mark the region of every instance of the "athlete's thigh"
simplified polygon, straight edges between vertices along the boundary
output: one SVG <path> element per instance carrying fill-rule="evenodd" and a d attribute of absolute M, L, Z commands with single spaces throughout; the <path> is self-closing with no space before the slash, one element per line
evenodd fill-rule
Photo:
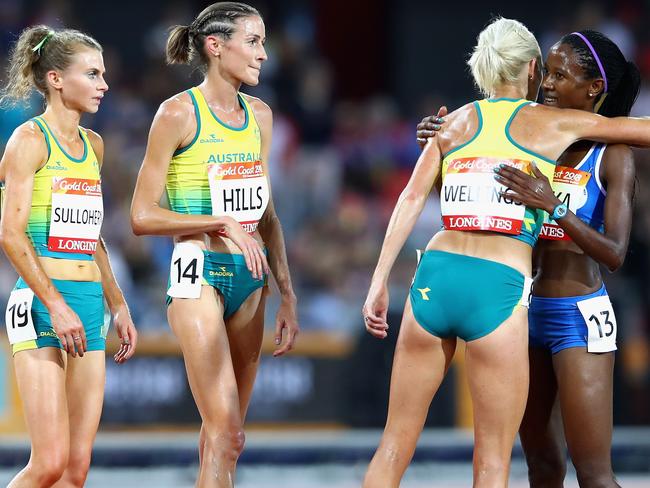
<path fill-rule="evenodd" d="M 530 375 L 529 389 L 525 412 L 519 431 L 523 449 L 527 457 L 532 461 L 541 456 L 545 458 L 551 455 L 559 459 L 564 459 L 564 439 L 557 401 L 557 386 L 551 353 L 549 349 L 541 347 L 529 347 Z"/>
<path fill-rule="evenodd" d="M 612 426 L 613 378 L 614 352 L 597 354 L 587 352 L 585 347 L 566 348 L 555 354 L 553 358 L 558 382 L 559 394 L 567 444 L 574 463 L 580 459 L 600 459 L 609 466 Z"/>
<path fill-rule="evenodd" d="M 98 429 L 103 403 L 105 379 L 105 365 L 106 357 L 104 351 L 89 351 L 81 358 L 69 358 L 66 373 L 66 389 L 68 405 L 68 413 L 70 428 L 70 443 L 71 463 L 76 459 L 89 455 Z"/>
<path fill-rule="evenodd" d="M 228 340 L 223 319 L 223 301 L 211 286 L 203 286 L 199 299 L 174 299 L 168 309 L 168 320 L 179 342 L 182 351 L 190 385 L 194 398 L 204 421 L 219 420 L 214 416 L 220 416 L 225 413 L 232 414 L 232 410 L 236 407 L 238 418 L 239 412 L 237 386 L 233 370 Z"/>
<path fill-rule="evenodd" d="M 433 335 L 422 328 L 414 318 L 409 298 L 407 300 L 394 355 L 391 379 L 388 417 L 386 427 L 387 432 L 399 432 L 410 438 L 417 438 L 425 421 L 431 401 L 441 383 L 453 357 L 456 346 L 456 339 L 442 339 Z"/>
<path fill-rule="evenodd" d="M 491 333 L 481 338 L 468 342 L 466 348 L 466 363 L 469 387 L 473 402 L 475 426 L 476 447 L 489 447 L 489 443 L 494 441 L 499 443 L 499 447 L 508 450 L 508 443 L 513 440 L 519 427 L 525 406 L 528 389 L 529 372 L 528 365 L 528 347 L 527 308 L 518 306 L 511 316 Z"/>
<path fill-rule="evenodd" d="M 65 389 L 65 365 L 66 359 L 62 350 L 54 347 L 47 347 L 39 349 L 20 351 L 14 355 L 14 366 L 17 382 L 23 405 L 23 409 L 32 445 L 32 456 L 47 455 L 53 448 L 67 449 L 69 444 L 68 413 Z"/>
<path fill-rule="evenodd" d="M 234 372 L 236 378 L 239 396 L 241 417 L 244 419 L 249 404 L 258 367 L 264 330 L 265 307 L 268 288 L 264 287 L 256 291 L 248 297 L 249 304 L 244 304 L 247 308 L 253 305 L 256 307 L 252 316 L 246 308 L 243 314 L 236 313 L 226 321 L 226 325 Z"/>

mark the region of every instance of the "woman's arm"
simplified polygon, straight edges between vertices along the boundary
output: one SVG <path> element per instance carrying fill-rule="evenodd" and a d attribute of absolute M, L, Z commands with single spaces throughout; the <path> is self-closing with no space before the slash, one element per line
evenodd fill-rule
<path fill-rule="evenodd" d="M 182 214 L 161 208 L 159 204 L 164 190 L 169 163 L 175 151 L 193 138 L 196 128 L 192 103 L 181 101 L 180 96 L 165 101 L 160 107 L 152 123 L 145 155 L 137 180 L 131 207 L 131 225 L 135 235 L 168 235 L 172 236 L 216 232 L 231 239 L 241 250 L 248 268 L 254 276 L 259 277 L 267 266 L 266 259 L 256 241 L 246 233 L 240 224 L 230 216 L 221 216 Z"/>
<path fill-rule="evenodd" d="M 68 353 L 76 356 L 75 349 L 82 357 L 87 348 L 84 329 L 79 317 L 66 303 L 40 265 L 33 246 L 26 233 L 32 203 L 31 199 L 36 171 L 46 162 L 48 155 L 47 147 L 43 135 L 33 122 L 28 122 L 19 127 L 12 135 L 7 144 L 2 162 L 5 174 L 5 193 L 2 216 L 0 223 L 0 245 L 14 268 L 48 310 L 53 328 Z"/>
<path fill-rule="evenodd" d="M 114 275 L 104 240 L 100 236 L 95 256 L 95 260 L 100 271 L 103 291 L 119 338 L 121 342 L 120 348 L 114 357 L 115 362 L 120 364 L 126 361 L 134 354 L 137 343 L 137 332 L 132 320 L 127 303 Z M 102 138 L 95 132 L 87 130 L 88 136 L 101 169 L 103 165 L 104 146 Z"/>
<path fill-rule="evenodd" d="M 595 260 L 608 267 L 611 272 L 615 271 L 623 264 L 627 250 L 632 220 L 635 169 L 632 151 L 626 145 L 613 145 L 607 147 L 603 156 L 601 167 L 607 187 L 607 194 L 604 210 L 605 232 L 600 233 L 578 218 L 573 212 L 569 211 L 566 216 L 555 221 L 583 251 Z M 503 167 L 498 170 L 499 174 L 497 180 L 509 188 L 508 195 L 524 205 L 545 210 L 551 215 L 560 201 L 554 194 L 545 176 L 535 169 L 532 176 L 510 167 Z M 535 193 L 538 183 L 542 190 Z"/>
<path fill-rule="evenodd" d="M 273 352 L 273 356 L 281 356 L 292 349 L 299 330 L 296 309 L 296 297 L 292 285 L 286 252 L 285 242 L 280 221 L 275 211 L 272 195 L 268 167 L 268 156 L 270 151 L 272 135 L 272 111 L 265 103 L 258 99 L 249 96 L 249 101 L 254 111 L 261 133 L 261 156 L 269 184 L 269 202 L 264 214 L 258 225 L 258 229 L 268 251 L 268 260 L 269 266 L 278 286 L 281 296 L 281 302 L 276 318 L 275 342 L 279 347 L 283 338 L 283 330 L 287 328 L 286 343 Z"/>
<path fill-rule="evenodd" d="M 196 125 L 193 121 L 194 114 L 192 105 L 182 101 L 178 96 L 162 103 L 153 121 L 150 131 L 145 156 L 137 180 L 131 205 L 131 223 L 133 231 L 136 235 L 184 235 L 217 231 L 222 232 L 229 232 L 228 225 L 232 225 L 232 219 L 227 217 L 181 214 L 160 207 L 160 201 L 165 187 L 168 168 L 174 153 L 185 142 L 192 139 Z"/>
<path fill-rule="evenodd" d="M 620 143 L 632 146 L 650 147 L 650 119 L 646 118 L 618 117 L 610 118 L 581 110 L 567 109 L 551 109 L 555 114 L 555 119 L 557 130 L 570 137 L 567 146 L 578 140 L 588 140 L 606 143 Z"/>
<path fill-rule="evenodd" d="M 363 308 L 363 314 L 367 330 L 377 338 L 386 338 L 388 326 L 386 320 L 388 305 L 388 296 L 387 285 L 389 273 L 396 259 L 418 218 L 423 208 L 430 191 L 440 172 L 441 154 L 436 137 L 428 140 L 419 158 L 409 181 L 399 197 L 389 223 L 383 243 L 378 262 L 373 275 L 368 296 Z"/>

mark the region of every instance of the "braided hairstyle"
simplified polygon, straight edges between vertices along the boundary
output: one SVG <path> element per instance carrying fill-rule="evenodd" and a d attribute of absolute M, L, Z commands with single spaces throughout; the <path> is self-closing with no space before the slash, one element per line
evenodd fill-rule
<path fill-rule="evenodd" d="M 198 56 L 200 63 L 200 68 L 205 72 L 210 60 L 204 50 L 204 42 L 206 37 L 210 35 L 217 35 L 226 40 L 230 39 L 236 27 L 236 22 L 241 18 L 253 16 L 261 16 L 257 9 L 244 3 L 236 2 L 217 2 L 204 9 L 191 24 L 186 26 L 178 25 L 171 28 L 166 47 L 166 57 L 168 64 L 190 64 Z"/>
<path fill-rule="evenodd" d="M 570 46 L 578 58 L 578 64 L 583 68 L 586 79 L 603 79 L 602 67 L 607 88 L 607 92 L 603 89 L 596 100 L 596 112 L 607 117 L 628 116 L 638 95 L 640 87 L 640 75 L 639 70 L 633 62 L 628 61 L 615 43 L 602 33 L 591 30 L 582 30 L 577 33 L 573 33 L 563 36 L 558 43 Z M 589 41 L 590 47 L 583 37 Z"/>

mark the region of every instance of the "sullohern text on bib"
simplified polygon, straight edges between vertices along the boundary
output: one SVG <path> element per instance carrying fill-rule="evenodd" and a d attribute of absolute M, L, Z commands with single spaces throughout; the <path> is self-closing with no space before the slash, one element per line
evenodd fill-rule
<path fill-rule="evenodd" d="M 48 251 L 89 254 L 95 254 L 103 219 L 103 205 L 101 185 L 100 180 L 71 178 L 52 177 L 52 199 L 50 225 L 48 240 Z"/>

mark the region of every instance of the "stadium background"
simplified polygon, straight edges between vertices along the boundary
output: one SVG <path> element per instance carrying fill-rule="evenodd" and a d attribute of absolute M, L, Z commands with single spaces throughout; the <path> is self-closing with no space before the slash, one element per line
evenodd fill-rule
<path fill-rule="evenodd" d="M 584 27 L 606 32 L 641 69 L 644 83 L 633 113 L 650 115 L 650 4 L 641 0 L 568 4 L 555 0 L 533 5 L 503 0 L 488 6 L 478 2 L 395 1 L 251 1 L 265 15 L 269 59 L 263 66 L 260 86 L 242 90 L 265 100 L 274 110 L 274 133 L 270 162 L 274 200 L 284 229 L 302 331 L 294 352 L 280 360 L 264 354 L 248 419 L 251 429 L 335 429 L 382 428 L 385 417 L 391 359 L 401 310 L 415 265 L 414 248 L 423 247 L 439 225 L 437 198 L 432 196 L 391 275 L 391 338 L 377 342 L 364 332 L 360 311 L 391 210 L 420 151 L 415 143 L 415 124 L 443 103 L 452 109 L 477 96 L 464 63 L 479 31 L 495 14 L 521 19 L 537 36 L 544 52 L 563 34 Z M 181 358 L 165 319 L 164 292 L 172 246 L 169 238 L 134 237 L 128 224 L 130 200 L 152 117 L 161 101 L 199 81 L 197 70 L 165 66 L 163 55 L 168 26 L 188 23 L 208 2 L 133 2 L 0 0 L 0 60 L 4 77 L 9 46 L 23 27 L 36 23 L 77 28 L 89 32 L 103 44 L 109 90 L 97 115 L 84 119 L 84 124 L 103 135 L 106 147 L 103 174 L 106 214 L 103 231 L 116 273 L 142 337 L 136 358 L 118 368 L 109 360 L 102 432 L 196 431 L 198 416 L 188 389 Z M 650 424 L 650 310 L 648 306 L 650 257 L 650 152 L 638 152 L 634 227 L 626 263 L 615 275 L 603 272 L 616 310 L 619 328 L 614 418 L 616 426 L 633 426 L 632 440 L 647 432 L 637 427 Z M 452 429 L 471 425 L 460 355 L 432 406 L 427 425 Z M 5 338 L 0 349 L 0 424 L 7 453 L 13 449 L 9 435 L 25 432 Z M 0 109 L 0 150 L 15 127 L 41 109 L 43 102 L 35 95 L 29 108 Z M 0 259 L 0 305 L 2 309 L 17 276 L 4 257 Z M 278 293 L 273 294 L 267 312 L 267 332 L 272 330 Z M 650 457 L 645 449 L 642 464 L 650 472 Z M 0 458 L 4 466 L 20 461 Z M 267 339 L 263 352 L 273 350 Z"/>

